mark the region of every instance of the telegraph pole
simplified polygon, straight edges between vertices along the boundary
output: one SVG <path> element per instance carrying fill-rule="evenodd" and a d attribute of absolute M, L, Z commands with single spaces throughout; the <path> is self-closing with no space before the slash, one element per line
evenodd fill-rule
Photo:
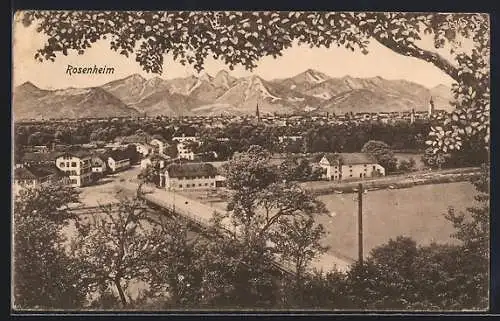
<path fill-rule="evenodd" d="M 358 189 L 358 259 L 360 264 L 363 264 L 363 226 L 362 209 L 363 187 L 364 186 L 360 183 L 359 182 Z"/>
<path fill-rule="evenodd" d="M 175 215 L 175 188 L 172 189 L 173 195 L 173 205 L 172 203 L 173 207 L 172 205 L 173 213 L 171 214 Z"/>

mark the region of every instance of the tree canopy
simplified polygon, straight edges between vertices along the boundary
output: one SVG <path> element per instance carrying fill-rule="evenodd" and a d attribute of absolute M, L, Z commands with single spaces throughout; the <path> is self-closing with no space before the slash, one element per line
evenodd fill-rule
<path fill-rule="evenodd" d="M 60 232 L 70 216 L 66 210 L 66 206 L 78 199 L 78 193 L 72 188 L 49 186 L 39 189 L 27 189 L 21 190 L 14 203 L 14 248 L 13 259 L 14 291 L 13 296 L 15 308 L 45 309 L 50 308 L 66 309 L 79 307 L 85 299 L 85 294 L 80 277 L 79 267 L 65 251 L 66 236 Z"/>
<path fill-rule="evenodd" d="M 371 140 L 364 144 L 361 150 L 363 153 L 367 153 L 371 155 L 376 159 L 378 163 L 386 169 L 386 171 L 390 172 L 395 170 L 397 165 L 397 160 L 395 157 L 393 152 L 389 146 L 385 142 L 379 141 Z"/>

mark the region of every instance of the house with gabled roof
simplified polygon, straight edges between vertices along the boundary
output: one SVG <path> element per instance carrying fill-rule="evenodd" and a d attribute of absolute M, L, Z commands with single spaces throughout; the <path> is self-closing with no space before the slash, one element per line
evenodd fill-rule
<path fill-rule="evenodd" d="M 37 188 L 45 184 L 60 182 L 64 184 L 69 182 L 68 177 L 53 164 L 47 165 L 41 165 L 37 164 L 39 165 L 34 165 L 16 168 L 14 169 L 13 186 L 12 185 L 14 195 L 18 195 L 21 190 L 25 188 Z"/>
<path fill-rule="evenodd" d="M 172 164 L 166 167 L 160 178 L 160 187 L 164 187 L 168 189 L 175 190 L 198 189 L 208 189 L 216 187 L 216 183 L 217 169 L 212 164 L 206 163 L 180 163 L 178 164 Z"/>
<path fill-rule="evenodd" d="M 16 167 L 22 167 L 31 165 L 44 164 L 48 165 L 51 164 L 55 164 L 57 158 L 65 153 L 63 152 L 49 152 L 45 153 L 35 152 L 25 152 L 16 163 Z"/>
<path fill-rule="evenodd" d="M 100 176 L 104 175 L 109 169 L 107 163 L 108 157 L 106 153 L 100 153 L 96 152 L 92 154 L 91 162 L 92 166 L 92 172 Z"/>
<path fill-rule="evenodd" d="M 92 170 L 91 155 L 88 151 L 82 150 L 75 151 L 70 151 L 64 152 L 56 158 L 56 167 L 60 170 L 66 173 L 69 177 L 69 181 L 71 186 L 77 187 L 81 187 L 89 185 L 92 183 Z"/>
<path fill-rule="evenodd" d="M 319 163 L 320 167 L 324 169 L 323 179 L 336 181 L 357 180 L 372 177 L 376 177 L 385 176 L 385 170 L 376 160 L 376 159 L 369 154 L 365 153 L 336 153 L 334 154 L 325 154 L 321 159 Z"/>
<path fill-rule="evenodd" d="M 111 172 L 115 173 L 129 168 L 131 167 L 131 164 L 130 159 L 126 151 L 122 150 L 112 150 L 107 153 L 108 158 L 107 159 L 107 164 Z"/>

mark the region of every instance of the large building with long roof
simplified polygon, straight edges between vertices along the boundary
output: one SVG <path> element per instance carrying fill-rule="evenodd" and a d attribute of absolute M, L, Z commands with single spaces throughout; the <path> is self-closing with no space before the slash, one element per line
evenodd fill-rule
<path fill-rule="evenodd" d="M 320 167 L 324 169 L 323 179 L 329 180 L 340 181 L 361 179 L 373 177 L 385 176 L 385 169 L 370 155 L 366 153 L 336 153 L 334 154 L 325 154 L 321 159 L 319 163 Z"/>
<path fill-rule="evenodd" d="M 206 163 L 181 163 L 179 164 L 172 164 L 167 166 L 160 179 L 160 187 L 164 187 L 168 189 L 175 190 L 198 189 L 208 189 L 216 187 L 217 173 L 217 169 L 212 164 Z"/>

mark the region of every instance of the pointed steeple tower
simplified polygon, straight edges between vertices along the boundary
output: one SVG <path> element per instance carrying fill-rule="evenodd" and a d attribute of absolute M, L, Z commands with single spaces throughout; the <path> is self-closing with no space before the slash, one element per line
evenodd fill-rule
<path fill-rule="evenodd" d="M 260 122 L 260 115 L 258 103 L 257 102 L 256 109 L 256 117 L 258 122 Z"/>
<path fill-rule="evenodd" d="M 434 102 L 432 98 L 432 95 L 430 98 L 429 105 L 428 113 L 429 119 L 434 113 Z"/>
<path fill-rule="evenodd" d="M 412 125 L 415 121 L 415 111 L 416 110 L 412 109 L 410 117 L 410 122 Z"/>

